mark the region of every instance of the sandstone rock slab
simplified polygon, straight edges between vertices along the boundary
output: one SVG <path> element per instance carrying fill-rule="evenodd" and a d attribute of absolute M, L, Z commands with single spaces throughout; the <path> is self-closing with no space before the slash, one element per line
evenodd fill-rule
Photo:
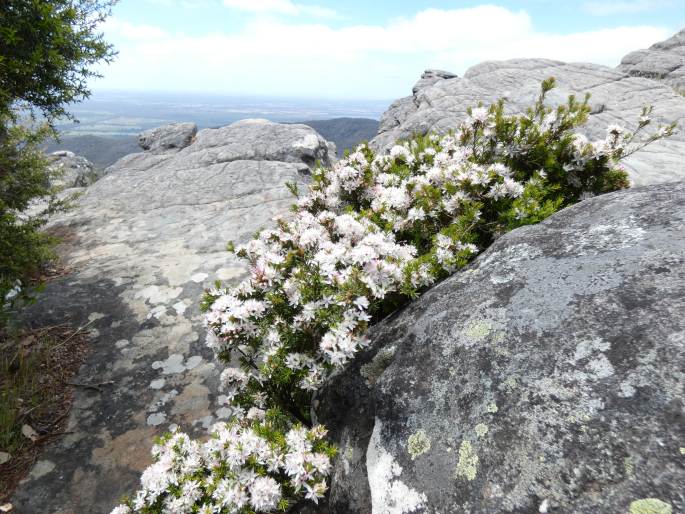
<path fill-rule="evenodd" d="M 664 81 L 682 94 L 685 94 L 685 28 L 667 40 L 654 44 L 650 48 L 631 52 L 624 57 L 618 67 L 619 70 L 633 76 L 645 77 Z"/>
<path fill-rule="evenodd" d="M 65 189 L 74 188 L 87 187 L 97 180 L 101 175 L 90 161 L 69 151 L 57 151 L 48 155 L 49 168 L 58 172 L 58 176 L 52 180 L 53 185 L 65 188 Z"/>
<path fill-rule="evenodd" d="M 145 131 L 138 136 L 138 144 L 143 149 L 155 153 L 167 153 L 181 150 L 189 145 L 197 132 L 198 128 L 195 123 L 183 122 L 178 122 L 158 127 Z"/>
<path fill-rule="evenodd" d="M 35 326 L 68 322 L 91 332 L 91 351 L 75 382 L 83 384 L 106 384 L 96 388 L 77 388 L 66 436 L 48 448 L 41 458 L 54 464 L 53 472 L 34 474 L 17 490 L 12 501 L 18 512 L 32 513 L 93 514 L 108 513 L 124 494 L 135 492 L 142 471 L 149 462 L 153 438 L 177 426 L 200 437 L 211 424 L 231 414 L 217 388 L 219 370 L 204 343 L 205 332 L 199 307 L 202 291 L 220 280 L 230 284 L 242 278 L 247 269 L 226 251 L 226 241 L 246 242 L 258 230 L 269 225 L 273 216 L 286 213 L 293 199 L 284 182 L 306 183 L 313 161 L 331 162 L 327 142 L 309 127 L 254 121 L 200 131 L 192 143 L 184 148 L 159 149 L 128 156 L 112 166 L 103 178 L 85 190 L 77 208 L 57 219 L 50 228 L 64 239 L 58 251 L 70 274 L 48 284 L 37 303 L 26 310 L 25 319 Z"/>
<path fill-rule="evenodd" d="M 590 138 L 604 138 L 608 124 L 617 123 L 629 128 L 635 128 L 643 105 L 653 105 L 655 121 L 664 123 L 679 122 L 681 132 L 670 139 L 655 143 L 623 161 L 635 185 L 681 180 L 685 177 L 685 170 L 682 165 L 682 157 L 685 153 L 685 97 L 678 94 L 669 86 L 646 78 L 632 77 L 614 69 L 594 64 L 568 63 L 542 59 L 516 59 L 502 62 L 486 62 L 470 68 L 462 78 L 442 79 L 429 86 L 418 89 L 415 94 L 394 102 L 381 119 L 379 134 L 372 142 L 373 147 L 382 151 L 393 145 L 396 140 L 430 132 L 446 133 L 457 128 L 466 115 L 466 109 L 481 102 L 487 105 L 506 97 L 508 112 L 520 112 L 531 105 L 539 93 L 541 81 L 552 76 L 556 77 L 558 86 L 548 96 L 551 106 L 565 102 L 569 94 L 575 94 L 581 98 L 588 92 L 592 95 L 590 100 L 593 111 L 584 131 Z"/>

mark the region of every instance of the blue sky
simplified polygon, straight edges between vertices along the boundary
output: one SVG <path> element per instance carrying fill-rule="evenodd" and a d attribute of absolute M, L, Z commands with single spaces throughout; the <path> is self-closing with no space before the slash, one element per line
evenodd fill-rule
<path fill-rule="evenodd" d="M 392 99 L 407 94 L 424 68 L 436 67 L 462 74 L 469 66 L 485 60 L 521 57 L 543 57 L 569 61 L 587 61 L 614 66 L 627 52 L 648 46 L 685 27 L 685 0 L 535 0 L 498 2 L 355 0 L 340 2 L 317 0 L 121 0 L 103 30 L 120 52 L 117 62 L 101 70 L 105 77 L 92 84 L 95 89 L 110 89 L 304 97 Z"/>

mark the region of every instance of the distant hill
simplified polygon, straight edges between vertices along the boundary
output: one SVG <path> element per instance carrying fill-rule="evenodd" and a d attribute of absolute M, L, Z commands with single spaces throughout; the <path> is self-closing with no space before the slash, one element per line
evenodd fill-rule
<path fill-rule="evenodd" d="M 137 143 L 137 136 L 129 135 L 114 136 L 110 135 L 97 135 L 86 134 L 82 135 L 63 135 L 60 143 L 54 142 L 49 143 L 46 148 L 47 153 L 59 150 L 68 150 L 84 157 L 90 161 L 99 169 L 104 169 L 122 157 L 129 154 L 142 151 Z M 363 118 L 351 118 L 347 117 L 324 120 L 313 120 L 298 122 L 310 126 L 318 132 L 326 139 L 335 143 L 338 151 L 338 156 L 342 156 L 345 149 L 352 149 L 359 143 L 370 140 L 378 133 L 378 120 Z"/>
<path fill-rule="evenodd" d="M 90 161 L 99 169 L 103 169 L 116 162 L 119 158 L 132 153 L 142 151 L 137 142 L 137 136 L 111 136 L 89 135 L 71 135 L 62 137 L 60 142 L 52 142 L 47 145 L 46 151 L 49 153 L 59 150 L 68 150 L 84 157 Z"/>
<path fill-rule="evenodd" d="M 313 128 L 327 140 L 335 143 L 338 151 L 338 156 L 342 156 L 345 149 L 352 149 L 361 142 L 369 141 L 377 134 L 379 125 L 378 120 L 363 118 L 353 118 L 345 117 L 326 120 L 312 120 L 300 122 Z"/>

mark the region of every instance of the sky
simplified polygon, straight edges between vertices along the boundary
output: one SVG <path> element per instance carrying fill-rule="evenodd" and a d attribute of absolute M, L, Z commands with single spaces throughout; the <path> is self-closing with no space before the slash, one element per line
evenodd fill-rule
<path fill-rule="evenodd" d="M 439 68 L 462 75 L 470 66 L 483 61 L 527 57 L 542 57 L 565 61 L 583 61 L 615 66 L 625 54 L 663 40 L 685 27 L 685 0 L 504 0 L 492 3 L 439 0 L 348 0 L 344 2 L 323 0 L 121 0 L 101 29 L 119 53 L 115 62 L 99 70 L 105 76 L 91 84 L 95 92 L 109 90 L 179 92 L 230 95 L 356 99 L 392 99 L 407 95 L 425 68 Z"/>

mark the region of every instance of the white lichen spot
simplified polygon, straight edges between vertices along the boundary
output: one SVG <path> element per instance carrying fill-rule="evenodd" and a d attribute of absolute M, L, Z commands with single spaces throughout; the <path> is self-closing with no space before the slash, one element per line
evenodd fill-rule
<path fill-rule="evenodd" d="M 166 414 L 163 412 L 157 412 L 150 414 L 147 418 L 147 424 L 151 426 L 158 426 L 166 421 Z"/>
<path fill-rule="evenodd" d="M 178 297 L 182 293 L 182 288 L 171 288 L 163 286 L 151 285 L 137 292 L 135 296 L 136 298 L 140 298 L 147 301 L 151 304 L 157 305 L 166 303 Z"/>
<path fill-rule="evenodd" d="M 183 363 L 184 359 L 182 355 L 178 354 L 172 354 L 164 361 L 156 361 L 152 363 L 152 369 L 162 369 L 162 374 L 171 374 L 182 373 L 186 369 Z"/>
<path fill-rule="evenodd" d="M 130 343 L 129 341 L 125 339 L 122 339 L 115 342 L 115 346 L 116 348 L 121 350 L 122 349 L 129 345 Z"/>
<path fill-rule="evenodd" d="M 477 474 L 479 459 L 478 455 L 475 453 L 471 444 L 468 440 L 463 440 L 459 448 L 458 461 L 455 474 L 456 478 L 463 478 L 470 481 L 474 480 Z"/>
<path fill-rule="evenodd" d="M 203 358 L 200 356 L 193 356 L 189 358 L 184 362 L 184 357 L 179 354 L 172 354 L 164 361 L 155 361 L 151 364 L 153 369 L 161 369 L 163 374 L 176 374 L 181 373 L 187 370 L 190 370 L 196 367 L 202 362 Z"/>
<path fill-rule="evenodd" d="M 161 317 L 165 315 L 167 310 L 167 307 L 163 305 L 159 305 L 150 310 L 150 311 L 147 316 L 147 319 L 153 319 L 151 318 L 161 319 Z"/>
<path fill-rule="evenodd" d="M 633 397 L 636 391 L 635 387 L 628 381 L 622 381 L 619 387 L 620 389 L 619 396 L 626 398 L 628 398 Z"/>
<path fill-rule="evenodd" d="M 549 501 L 550 500 L 546 499 L 540 504 L 538 511 L 538 512 L 542 514 L 546 514 L 548 512 L 549 508 Z"/>
<path fill-rule="evenodd" d="M 656 498 L 645 498 L 647 499 L 642 499 L 631 502 L 629 509 L 629 514 L 672 514 L 672 506 L 668 503 Z"/>
<path fill-rule="evenodd" d="M 598 357 L 588 362 L 587 366 L 589 370 L 591 375 L 596 379 L 601 379 L 606 378 L 614 374 L 614 367 L 606 356 L 601 353 Z"/>
<path fill-rule="evenodd" d="M 185 369 L 190 370 L 196 367 L 202 362 L 203 358 L 200 356 L 192 356 L 187 360 L 185 364 Z"/>
<path fill-rule="evenodd" d="M 51 461 L 47 460 L 39 460 L 33 467 L 29 475 L 29 479 L 35 480 L 44 476 L 52 472 L 56 467 L 55 463 Z"/>
<path fill-rule="evenodd" d="M 491 414 L 497 413 L 499 409 L 498 408 L 497 404 L 495 402 L 491 402 L 487 405 L 486 409 L 488 413 L 493 413 Z"/>
<path fill-rule="evenodd" d="M 163 388 L 165 384 L 165 379 L 155 379 L 157 380 L 153 380 L 150 384 L 150 388 L 153 389 L 158 390 Z"/>
<path fill-rule="evenodd" d="M 218 419 L 227 419 L 231 417 L 233 410 L 229 407 L 221 407 L 215 411 L 215 414 Z"/>
<path fill-rule="evenodd" d="M 212 425 L 214 421 L 214 416 L 210 414 L 206 416 L 197 420 L 195 420 L 193 424 L 197 424 L 200 423 L 204 429 L 209 429 Z"/>
<path fill-rule="evenodd" d="M 92 312 L 94 313 L 90 313 L 88 317 L 88 321 L 92 323 L 105 317 L 106 317 L 106 314 L 101 313 L 97 312 Z"/>
<path fill-rule="evenodd" d="M 489 431 L 489 427 L 486 424 L 482 423 L 478 423 L 474 428 L 474 430 L 479 438 L 483 438 Z"/>
<path fill-rule="evenodd" d="M 491 283 L 496 285 L 503 284 L 507 283 L 511 281 L 515 278 L 515 274 L 510 274 L 506 275 L 491 275 L 490 280 Z"/>
<path fill-rule="evenodd" d="M 187 308 L 188 307 L 184 301 L 179 301 L 173 305 L 173 308 L 179 316 L 184 314 Z"/>
<path fill-rule="evenodd" d="M 366 458 L 368 478 L 371 494 L 372 512 L 387 514 L 403 514 L 412 513 L 422 510 L 427 500 L 426 495 L 410 488 L 399 479 L 403 469 L 382 446 L 381 436 L 382 422 L 376 418 L 373 432 L 367 450 Z"/>
<path fill-rule="evenodd" d="M 209 275 L 206 273 L 197 273 L 191 276 L 191 280 L 196 283 L 201 283 L 208 278 Z"/>
<path fill-rule="evenodd" d="M 590 340 L 586 340 L 579 342 L 576 346 L 574 357 L 574 362 L 584 359 L 596 352 L 603 352 L 608 350 L 612 347 L 610 343 L 598 338 Z"/>
<path fill-rule="evenodd" d="M 240 276 L 244 275 L 244 270 L 239 268 L 220 268 L 216 271 L 216 275 L 219 280 L 231 280 Z"/>
<path fill-rule="evenodd" d="M 415 460 L 419 456 L 430 450 L 431 444 L 431 440 L 424 430 L 420 430 L 409 436 L 407 444 L 407 450 L 412 460 Z"/>
<path fill-rule="evenodd" d="M 680 447 L 679 452 L 680 450 L 680 454 L 685 456 L 685 447 Z"/>

